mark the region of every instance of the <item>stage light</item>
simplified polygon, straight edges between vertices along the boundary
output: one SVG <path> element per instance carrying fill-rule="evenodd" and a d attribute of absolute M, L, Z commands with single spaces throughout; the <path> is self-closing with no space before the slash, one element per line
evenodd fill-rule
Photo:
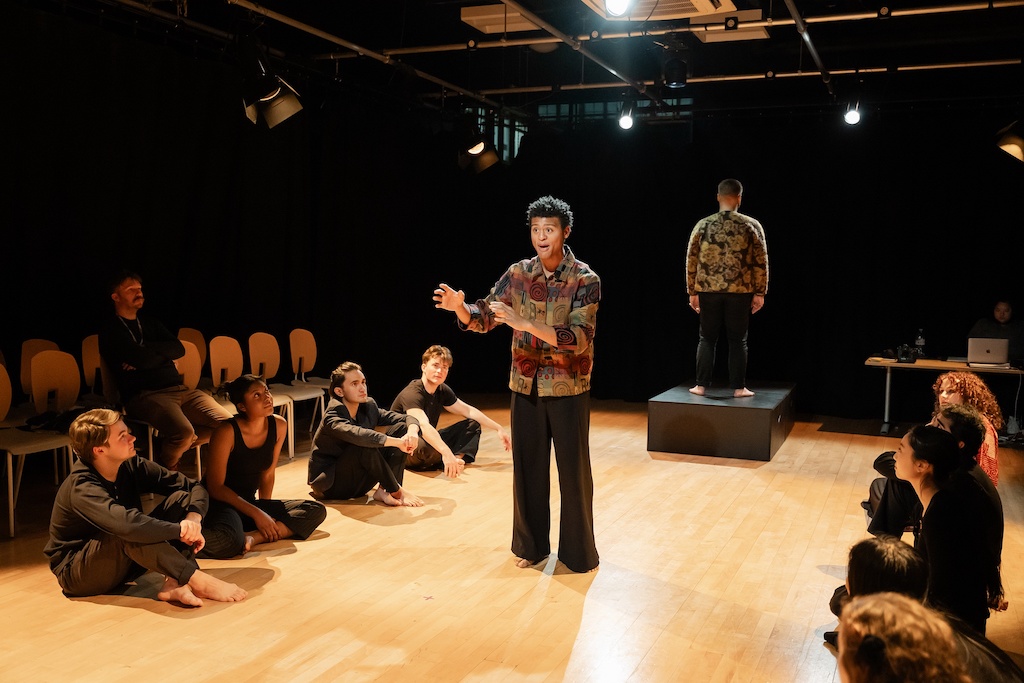
<path fill-rule="evenodd" d="M 855 125 L 859 123 L 861 119 L 861 115 L 859 111 L 859 103 L 852 105 L 848 105 L 847 110 L 844 115 L 844 121 L 849 125 Z"/>
<path fill-rule="evenodd" d="M 617 17 L 625 15 L 630 10 L 634 0 L 606 0 L 605 5 L 607 14 L 610 16 Z"/>
<path fill-rule="evenodd" d="M 628 130 L 634 126 L 636 106 L 635 100 L 627 99 L 623 103 L 619 113 L 618 124 L 621 129 Z"/>
<path fill-rule="evenodd" d="M 244 110 L 247 117 L 255 125 L 261 115 L 268 128 L 272 128 L 303 109 L 297 93 L 285 80 L 270 70 L 266 62 L 266 58 L 262 50 L 250 36 L 243 36 L 239 41 L 240 64 L 244 71 L 242 89 Z"/>
<path fill-rule="evenodd" d="M 1021 162 L 1024 161 L 1024 131 L 1017 120 L 999 132 L 997 140 L 998 147 Z"/>
<path fill-rule="evenodd" d="M 662 72 L 665 86 L 669 88 L 676 89 L 684 87 L 687 81 L 687 63 L 683 60 L 678 52 L 672 51 L 666 57 L 663 63 L 663 68 Z"/>

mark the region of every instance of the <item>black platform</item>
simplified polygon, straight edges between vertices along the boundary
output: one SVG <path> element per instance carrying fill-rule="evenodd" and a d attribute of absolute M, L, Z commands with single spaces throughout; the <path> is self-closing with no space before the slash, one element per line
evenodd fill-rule
<path fill-rule="evenodd" d="M 654 451 L 769 461 L 783 444 L 793 426 L 792 392 L 795 385 L 784 384 L 768 386 L 751 386 L 756 396 L 745 398 L 733 398 L 731 389 L 709 389 L 704 397 L 689 393 L 688 386 L 678 386 L 651 398 L 648 405 L 648 451 Z"/>

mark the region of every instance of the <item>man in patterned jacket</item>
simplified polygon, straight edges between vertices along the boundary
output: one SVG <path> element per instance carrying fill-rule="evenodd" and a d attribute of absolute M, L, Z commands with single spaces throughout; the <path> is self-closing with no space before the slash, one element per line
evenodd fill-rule
<path fill-rule="evenodd" d="M 687 250 L 686 273 L 690 307 L 700 315 L 700 334 L 696 360 L 696 385 L 688 391 L 702 397 L 711 382 L 719 333 L 724 324 L 729 347 L 729 375 L 734 397 L 739 398 L 755 395 L 746 386 L 747 340 L 749 316 L 763 307 L 768 284 L 768 256 L 764 229 L 756 219 L 738 212 L 742 197 L 742 185 L 738 180 L 727 179 L 719 182 L 717 198 L 720 211 L 699 221 L 691 232 Z"/>
<path fill-rule="evenodd" d="M 434 293 L 435 307 L 455 312 L 462 328 L 477 332 L 488 332 L 504 324 L 512 329 L 512 364 L 509 386 L 512 391 L 511 420 L 514 487 L 514 520 L 512 549 L 518 567 L 525 568 L 543 562 L 550 554 L 550 452 L 553 443 L 561 496 L 558 558 L 574 573 L 596 570 L 599 560 L 594 538 L 593 511 L 593 484 L 589 446 L 589 397 L 596 315 L 601 295 L 600 277 L 585 263 L 577 260 L 565 242 L 572 230 L 573 216 L 568 203 L 547 195 L 529 205 L 527 215 L 535 257 L 514 263 L 501 277 L 486 298 L 467 304 L 464 293 L 441 283 Z"/>

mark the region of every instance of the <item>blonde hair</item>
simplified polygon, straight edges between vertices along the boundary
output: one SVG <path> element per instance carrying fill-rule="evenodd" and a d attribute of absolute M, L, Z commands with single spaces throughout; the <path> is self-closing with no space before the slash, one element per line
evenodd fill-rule
<path fill-rule="evenodd" d="M 853 683 L 972 683 L 958 656 L 951 628 L 942 616 L 911 598 L 887 591 L 853 598 L 843 608 L 840 623 L 840 665 Z"/>
<path fill-rule="evenodd" d="M 94 455 L 93 449 L 107 444 L 109 440 L 110 428 L 121 420 L 122 416 L 119 412 L 107 409 L 92 409 L 78 416 L 70 425 L 69 434 L 74 452 L 81 458 L 87 462 L 92 463 Z"/>

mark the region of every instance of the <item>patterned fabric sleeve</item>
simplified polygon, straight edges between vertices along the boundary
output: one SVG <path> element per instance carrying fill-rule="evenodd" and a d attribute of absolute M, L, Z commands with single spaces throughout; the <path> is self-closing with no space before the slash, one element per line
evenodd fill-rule
<path fill-rule="evenodd" d="M 994 486 L 998 486 L 998 440 L 994 428 L 987 418 L 983 418 L 985 423 L 986 431 L 984 440 L 977 454 L 976 459 L 979 465 L 992 481 Z"/>

